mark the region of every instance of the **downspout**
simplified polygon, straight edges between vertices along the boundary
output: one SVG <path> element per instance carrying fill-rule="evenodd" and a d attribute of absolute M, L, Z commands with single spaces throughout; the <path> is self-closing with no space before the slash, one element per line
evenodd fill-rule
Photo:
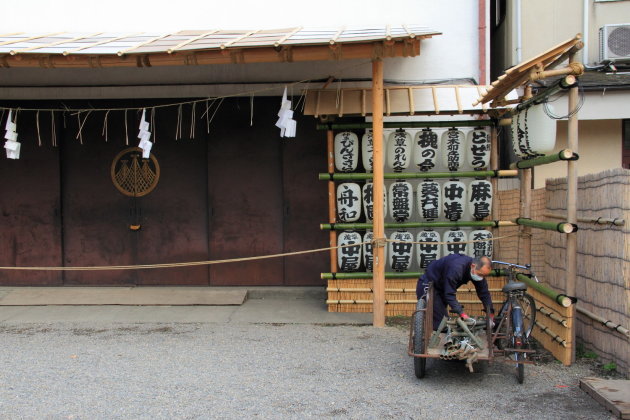
<path fill-rule="evenodd" d="M 522 59 L 522 23 L 521 0 L 515 0 L 515 6 L 516 36 L 516 63 L 512 63 L 515 65 L 521 63 Z"/>
<path fill-rule="evenodd" d="M 488 82 L 488 63 L 489 53 L 488 55 L 489 32 L 487 29 L 488 16 L 486 15 L 489 13 L 486 0 L 478 0 L 478 38 L 479 60 L 479 85 L 486 85 Z"/>
<path fill-rule="evenodd" d="M 589 16 L 590 12 L 589 7 L 590 3 L 589 0 L 583 0 L 583 25 L 582 34 L 583 44 L 582 55 L 582 62 L 585 67 L 588 67 L 589 57 Z"/>

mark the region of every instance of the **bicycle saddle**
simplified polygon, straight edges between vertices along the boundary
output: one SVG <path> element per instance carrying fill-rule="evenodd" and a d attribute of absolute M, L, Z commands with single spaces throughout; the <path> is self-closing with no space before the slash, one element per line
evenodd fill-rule
<path fill-rule="evenodd" d="M 527 290 L 527 286 L 525 283 L 519 282 L 510 282 L 503 286 L 502 291 L 505 293 L 516 291 L 523 291 Z"/>

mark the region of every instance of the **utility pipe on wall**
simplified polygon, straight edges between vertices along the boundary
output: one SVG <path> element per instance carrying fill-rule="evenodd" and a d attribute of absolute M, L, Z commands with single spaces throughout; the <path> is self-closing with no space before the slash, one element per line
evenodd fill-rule
<path fill-rule="evenodd" d="M 516 29 L 515 27 L 516 35 L 516 63 L 512 64 L 519 64 L 522 60 L 522 14 L 521 9 L 522 7 L 521 0 L 515 0 L 515 13 Z"/>

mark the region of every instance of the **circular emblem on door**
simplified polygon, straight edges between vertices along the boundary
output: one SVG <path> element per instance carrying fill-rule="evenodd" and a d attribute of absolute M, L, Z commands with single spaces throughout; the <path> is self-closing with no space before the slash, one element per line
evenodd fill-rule
<path fill-rule="evenodd" d="M 148 194 L 157 186 L 160 175 L 160 168 L 157 160 L 152 153 L 148 159 L 142 158 L 142 150 L 138 147 L 131 147 L 120 152 L 113 161 L 111 167 L 111 177 L 114 185 L 123 195 L 134 197 L 140 197 Z"/>

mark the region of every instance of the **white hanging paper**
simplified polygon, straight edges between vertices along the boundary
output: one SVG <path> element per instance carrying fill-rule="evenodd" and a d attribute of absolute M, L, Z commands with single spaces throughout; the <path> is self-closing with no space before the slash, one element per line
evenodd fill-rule
<path fill-rule="evenodd" d="M 146 110 L 143 109 L 141 120 L 139 126 L 139 132 L 138 137 L 140 140 L 138 147 L 143 150 L 142 156 L 145 160 L 150 157 L 150 153 L 153 143 L 149 140 L 151 136 L 151 132 L 149 131 L 150 125 L 146 120 Z"/>
<path fill-rule="evenodd" d="M 6 128 L 5 137 L 6 141 L 4 147 L 6 150 L 7 158 L 12 159 L 19 159 L 20 156 L 21 144 L 17 141 L 18 135 L 16 131 L 17 127 L 15 123 L 12 120 L 12 110 L 10 110 L 7 120 L 5 128 Z"/>
<path fill-rule="evenodd" d="M 287 98 L 287 88 L 285 87 L 282 98 L 281 102 L 281 106 L 279 111 L 277 115 L 279 117 L 275 125 L 280 129 L 280 137 L 295 137 L 296 133 L 296 122 L 293 118 L 293 111 L 291 110 L 291 106 L 292 102 Z"/>

